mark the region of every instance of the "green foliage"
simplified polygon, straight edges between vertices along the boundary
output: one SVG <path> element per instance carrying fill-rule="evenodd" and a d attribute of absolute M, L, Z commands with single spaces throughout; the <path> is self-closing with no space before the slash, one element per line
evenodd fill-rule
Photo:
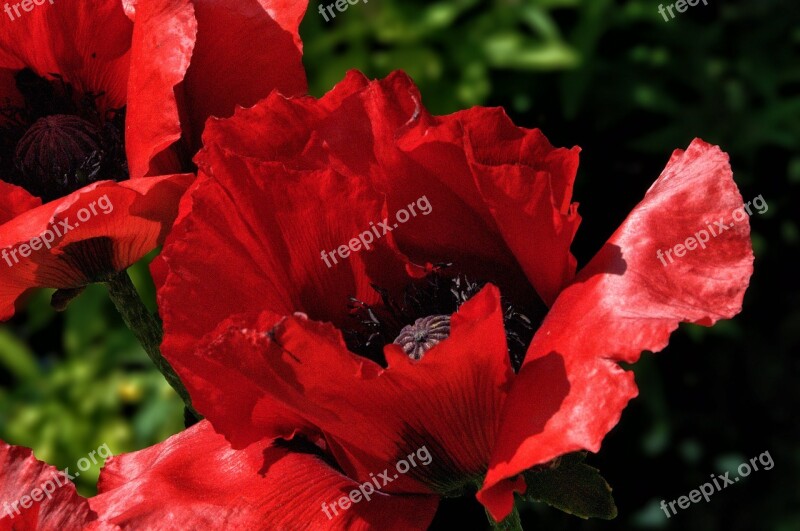
<path fill-rule="evenodd" d="M 68 466 L 74 473 L 77 461 L 105 443 L 115 455 L 149 446 L 166 438 L 182 429 L 183 410 L 181 403 L 116 315 L 103 287 L 94 285 L 74 300 L 64 314 L 58 314 L 49 307 L 50 291 L 38 291 L 31 296 L 25 313 L 7 325 L 0 326 L 0 368 L 11 377 L 10 389 L 0 388 L 0 439 L 33 448 L 36 456 L 62 470 Z M 100 467 L 95 466 L 77 478 L 79 489 L 87 495 L 94 491 Z M 143 264 L 135 268 L 135 276 L 147 292 L 146 269 Z"/>
<path fill-rule="evenodd" d="M 374 0 L 366 4 L 356 4 L 327 23 L 317 11 L 318 1 L 311 4 L 301 32 L 305 40 L 305 54 L 312 94 L 321 95 L 342 79 L 347 70 L 359 69 L 371 77 L 382 77 L 394 70 L 404 70 L 417 82 L 423 91 L 428 108 L 439 113 L 448 113 L 485 102 L 493 90 L 492 70 L 533 71 L 565 70 L 579 64 L 579 57 L 574 48 L 567 43 L 552 15 L 553 10 L 578 7 L 578 0 L 557 0 L 534 2 L 508 0 L 489 2 L 474 0 L 454 0 L 430 2 Z"/>
<path fill-rule="evenodd" d="M 611 488 L 596 469 L 584 463 L 585 453 L 577 453 L 564 456 L 553 466 L 540 469 L 527 471 L 524 475 L 527 486 L 525 497 L 531 500 L 545 503 L 569 514 L 586 519 L 591 518 L 614 519 L 617 515 L 617 508 L 611 494 Z"/>

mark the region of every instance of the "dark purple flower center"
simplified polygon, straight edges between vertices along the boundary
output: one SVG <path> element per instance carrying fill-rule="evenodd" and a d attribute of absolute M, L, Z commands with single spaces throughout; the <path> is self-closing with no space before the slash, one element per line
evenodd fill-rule
<path fill-rule="evenodd" d="M 15 155 L 16 166 L 25 176 L 39 183 L 54 181 L 59 188 L 68 189 L 74 185 L 83 186 L 96 179 L 101 168 L 102 159 L 98 129 L 90 123 L 76 116 L 64 115 L 52 115 L 37 120 L 27 131 L 17 144 Z"/>
<path fill-rule="evenodd" d="M 124 146 L 124 109 L 100 112 L 97 105 L 98 95 L 90 94 L 76 95 L 72 87 L 54 74 L 52 81 L 38 76 L 29 70 L 22 70 L 16 74 L 16 86 L 23 99 L 23 103 L 0 102 L 0 162 L 6 173 L 2 178 L 24 188 L 45 201 L 56 199 L 98 180 L 123 180 L 128 178 L 127 164 Z"/>
<path fill-rule="evenodd" d="M 435 315 L 417 319 L 414 323 L 403 328 L 394 343 L 401 346 L 406 354 L 411 358 L 415 360 L 420 360 L 426 352 L 445 339 L 450 336 L 450 316 L 446 315 Z"/>
<path fill-rule="evenodd" d="M 354 298 L 350 300 L 350 313 L 355 321 L 353 327 L 344 330 L 345 341 L 351 351 L 384 365 L 383 347 L 389 343 L 399 344 L 410 358 L 420 360 L 425 353 L 450 335 L 450 316 L 485 286 L 487 282 L 475 282 L 454 271 L 451 264 L 442 265 L 424 279 L 411 283 L 399 299 L 391 296 L 386 289 L 372 285 L 382 298 L 381 304 L 369 305 Z M 524 306 L 512 301 L 504 296 L 502 300 L 503 314 L 510 360 L 515 370 L 519 369 L 536 328 L 546 314 L 547 308 L 539 301 L 528 301 Z"/>

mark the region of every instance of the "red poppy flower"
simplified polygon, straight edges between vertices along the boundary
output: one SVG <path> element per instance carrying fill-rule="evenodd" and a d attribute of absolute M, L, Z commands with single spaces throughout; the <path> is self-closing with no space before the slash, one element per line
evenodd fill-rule
<path fill-rule="evenodd" d="M 91 510 L 88 501 L 80 496 L 65 474 L 46 464 L 35 459 L 30 449 L 10 446 L 0 440 L 0 531 L 77 531 L 82 530 L 109 531 L 120 528 L 99 520 L 97 514 Z"/>
<path fill-rule="evenodd" d="M 0 320 L 13 316 L 15 300 L 30 287 L 52 287 L 74 290 L 124 269 L 161 243 L 177 214 L 177 201 L 193 179 L 191 157 L 196 152 L 206 117 L 231 115 L 235 104 L 250 105 L 276 89 L 288 95 L 306 92 L 297 27 L 307 4 L 260 0 L 103 0 L 79 5 L 52 2 L 31 6 L 8 4 L 0 30 L 0 190 L 3 198 L 0 214 Z"/>
<path fill-rule="evenodd" d="M 665 266 L 656 256 L 743 205 L 724 152 L 700 140 L 674 153 L 662 175 L 592 261 L 577 274 L 569 248 L 579 220 L 571 195 L 579 151 L 553 148 L 540 131 L 515 127 L 501 109 L 476 108 L 439 118 L 428 114 L 413 83 L 400 72 L 374 83 L 353 72 L 321 100 L 272 96 L 250 109 L 239 109 L 231 119 L 209 121 L 198 160 L 199 176 L 184 204 L 192 210 L 176 225 L 154 270 L 166 335 L 162 350 L 188 387 L 196 407 L 237 449 L 274 440 L 306 441 L 342 474 L 360 484 L 424 446 L 431 452 L 431 465 L 417 467 L 381 486 L 386 494 L 440 496 L 478 485 L 478 497 L 498 521 L 511 511 L 514 493 L 526 488 L 520 472 L 581 448 L 595 452 L 637 390 L 632 377 L 617 362 L 635 362 L 643 350 L 660 351 L 681 321 L 709 325 L 737 314 L 753 267 L 748 221 L 738 221 L 708 243 Z M 313 510 L 318 496 L 298 497 L 288 510 Z"/>

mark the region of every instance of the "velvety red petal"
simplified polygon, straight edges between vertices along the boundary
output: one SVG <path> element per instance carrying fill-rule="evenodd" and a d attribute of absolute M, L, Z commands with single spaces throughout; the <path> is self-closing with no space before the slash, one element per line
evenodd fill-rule
<path fill-rule="evenodd" d="M 97 521 L 97 515 L 90 508 L 88 501 L 80 496 L 71 482 L 54 467 L 37 460 L 30 449 L 12 446 L 0 441 L 0 531 L 80 531 L 89 529 L 100 530 L 114 530 L 118 527 Z"/>
<path fill-rule="evenodd" d="M 126 140 L 129 154 L 131 176 L 135 178 L 154 172 L 158 173 L 180 171 L 177 167 L 164 167 L 163 158 L 153 161 L 184 134 L 184 143 L 175 147 L 188 159 L 198 150 L 205 121 L 211 116 L 230 117 L 236 105 L 251 106 L 276 89 L 286 95 L 305 94 L 307 87 L 298 28 L 307 5 L 307 1 L 265 0 L 139 0 L 125 4 L 135 21 L 129 101 L 128 120 L 137 126 L 128 128 Z"/>
<path fill-rule="evenodd" d="M 358 489 L 358 484 L 330 466 L 318 456 L 270 446 L 270 442 L 260 441 L 240 450 L 233 450 L 224 437 L 214 432 L 209 422 L 203 422 L 147 450 L 112 458 L 101 473 L 100 494 L 91 500 L 92 508 L 106 519 L 128 529 L 168 530 L 179 529 L 256 529 L 304 530 L 309 529 L 405 530 L 426 529 L 436 510 L 438 499 L 433 496 L 412 496 L 377 494 L 369 501 L 362 499 L 344 511 L 328 509 L 329 518 L 323 509 L 323 504 L 330 504 Z"/>
<path fill-rule="evenodd" d="M 186 79 L 184 90 L 189 111 L 193 146 L 199 147 L 202 129 L 208 116 L 227 117 L 233 113 L 235 106 L 249 107 L 276 90 L 285 96 L 302 95 L 307 92 L 307 83 L 302 61 L 302 45 L 299 34 L 299 26 L 307 7 L 307 0 L 194 0 L 198 27 L 198 41 Z"/>
<path fill-rule="evenodd" d="M 249 344 L 239 352 L 231 355 L 232 349 L 224 348 L 227 355 L 221 356 L 215 351 L 223 336 L 232 335 L 235 341 L 241 340 L 241 332 L 269 331 L 284 318 L 266 311 L 255 322 L 249 317 L 244 315 L 227 319 L 198 344 L 207 347 L 209 352 L 188 350 L 169 359 L 193 398 L 193 406 L 212 422 L 218 431 L 225 434 L 235 448 L 243 448 L 269 435 L 278 438 L 292 439 L 297 433 L 306 434 L 311 440 L 320 437 L 322 432 L 314 425 L 301 416 L 271 401 L 267 407 L 263 406 L 263 379 L 271 377 L 264 367 L 266 363 L 262 352 L 254 352 Z M 167 343 L 162 350 L 174 351 Z"/>
<path fill-rule="evenodd" d="M 46 2 L 41 5 L 33 4 L 31 12 L 25 12 L 23 7 L 19 7 L 20 17 L 16 16 L 13 7 L 17 2 L 8 2 L 14 19 L 10 19 L 7 12 L 2 12 L 3 22 L 0 26 L 0 68 L 15 70 L 29 68 L 42 77 L 57 73 L 80 93 L 105 93 L 99 100 L 101 108 L 117 108 L 125 105 L 127 89 L 132 24 L 126 16 L 119 0 L 96 0 L 91 2 Z"/>
<path fill-rule="evenodd" d="M 131 14 L 135 11 L 135 21 L 132 39 L 132 64 L 130 76 L 127 117 L 128 124 L 136 124 L 126 128 L 126 144 L 131 178 L 142 177 L 148 173 L 152 159 L 181 138 L 181 119 L 174 89 L 184 80 L 196 44 L 197 22 L 191 0 L 142 0 L 125 3 Z M 180 160 L 175 158 L 173 168 L 162 168 L 167 172 L 179 170 Z"/>
<path fill-rule="evenodd" d="M 243 445 L 248 437 L 285 437 L 290 424 L 280 419 L 284 411 L 297 427 L 316 426 L 324 433 L 338 462 L 351 477 L 366 481 L 416 452 L 429 453 L 428 464 L 414 467 L 384 487 L 387 492 L 444 493 L 484 475 L 498 425 L 498 417 L 513 376 L 508 358 L 498 289 L 489 285 L 452 316 L 451 336 L 428 352 L 420 362 L 411 361 L 396 344 L 386 348 L 388 369 L 348 352 L 337 329 L 299 317 L 286 318 L 267 329 L 268 318 L 251 327 L 232 325 L 186 366 L 185 380 L 189 386 L 215 384 L 218 391 L 209 396 L 198 392 L 196 405 L 232 439 Z M 243 410 L 244 395 L 251 405 Z M 239 371 L 238 378 L 230 378 L 230 373 Z"/>
<path fill-rule="evenodd" d="M 369 250 L 362 248 L 345 259 L 323 258 L 320 254 L 346 245 L 360 234 L 371 229 L 370 221 L 383 219 L 386 215 L 383 197 L 357 178 L 343 176 L 329 170 L 298 172 L 288 170 L 279 164 L 261 163 L 208 148 L 200 160 L 201 172 L 190 199 L 192 212 L 176 225 L 162 252 L 162 259 L 169 267 L 169 273 L 155 275 L 159 285 L 159 304 L 166 334 L 163 351 L 169 360 L 181 366 L 181 357 L 190 355 L 194 344 L 229 316 L 241 313 L 257 315 L 266 309 L 283 316 L 301 310 L 313 318 L 347 325 L 351 323 L 347 309 L 352 296 L 372 305 L 380 299 L 372 283 L 394 290 L 408 283 L 407 263 L 394 247 L 391 234 L 374 239 Z M 204 311 L 196 315 L 186 311 L 187 304 L 202 306 Z"/>
<path fill-rule="evenodd" d="M 408 77 L 399 72 L 379 81 L 369 82 L 360 74 L 352 72 L 322 99 L 304 98 L 285 99 L 276 94 L 255 107 L 238 112 L 233 119 L 209 122 L 207 140 L 243 156 L 282 162 L 292 168 L 305 169 L 335 168 L 337 172 L 369 180 L 371 186 L 386 194 L 390 216 L 413 205 L 417 213 L 394 233 L 400 249 L 417 263 L 454 262 L 457 269 L 475 278 L 490 279 L 520 298 L 534 296 L 531 283 L 546 302 L 551 302 L 563 285 L 574 277 L 575 262 L 568 250 L 580 219 L 569 201 L 577 167 L 577 150 L 554 149 L 539 131 L 516 128 L 501 110 L 474 109 L 446 117 L 432 117 L 422 106 L 420 93 Z"/>
<path fill-rule="evenodd" d="M 718 148 L 696 139 L 686 151 L 678 150 L 644 198 L 598 254 L 559 297 L 535 337 L 504 409 L 501 431 L 484 488 L 478 496 L 498 520 L 510 509 L 510 485 L 505 479 L 562 454 L 581 449 L 597 451 L 605 434 L 618 422 L 622 409 L 637 392 L 632 373 L 624 371 L 617 362 L 635 362 L 643 350 L 656 352 L 664 348 L 680 321 L 708 326 L 738 313 L 753 268 L 748 217 L 732 214 L 744 204 L 733 179 L 727 155 Z M 657 251 L 670 249 L 719 220 L 731 227 L 699 247 L 665 265 L 657 256 Z M 556 414 L 543 414 L 533 409 L 541 402 L 553 407 L 561 402 Z"/>
<path fill-rule="evenodd" d="M 2 202 L 0 202 L 0 226 L 1 226 L 19 215 L 25 212 L 41 205 L 41 199 L 32 195 L 22 188 L 2 181 L 0 181 L 0 197 L 2 197 Z"/>
<path fill-rule="evenodd" d="M 576 204 L 571 203 L 572 189 L 578 167 L 578 149 L 554 148 L 539 130 L 529 130 L 515 127 L 502 109 L 473 108 L 453 116 L 463 129 L 470 167 L 481 196 L 492 215 L 505 242 L 546 304 L 551 305 L 562 288 L 575 277 L 576 261 L 569 251 L 580 221 Z"/>
<path fill-rule="evenodd" d="M 123 270 L 143 257 L 163 242 L 175 218 L 181 196 L 195 176 L 187 174 L 120 182 L 102 181 L 91 185 L 60 199 L 27 211 L 0 226 L 0 320 L 9 318 L 14 312 L 14 301 L 28 289 L 36 287 L 65 288 L 76 288 L 101 279 L 112 273 Z M 49 247 L 40 239 L 44 235 L 45 239 L 52 239 Z"/>

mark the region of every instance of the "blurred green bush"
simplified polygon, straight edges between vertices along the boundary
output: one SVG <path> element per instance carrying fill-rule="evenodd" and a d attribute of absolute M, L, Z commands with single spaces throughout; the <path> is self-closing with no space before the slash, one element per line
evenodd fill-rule
<path fill-rule="evenodd" d="M 74 473 L 77 461 L 105 443 L 115 455 L 146 447 L 165 439 L 183 428 L 183 405 L 117 315 L 103 286 L 93 285 L 71 303 L 66 313 L 58 314 L 50 307 L 51 290 L 38 291 L 30 296 L 25 311 L 0 328 L 0 439 L 33 448 L 37 458 L 63 469 L 67 467 Z M 154 307 L 154 291 L 144 262 L 131 269 L 132 276 L 147 300 Z M 99 464 L 75 478 L 81 492 L 88 495 L 94 492 L 99 472 Z"/>

